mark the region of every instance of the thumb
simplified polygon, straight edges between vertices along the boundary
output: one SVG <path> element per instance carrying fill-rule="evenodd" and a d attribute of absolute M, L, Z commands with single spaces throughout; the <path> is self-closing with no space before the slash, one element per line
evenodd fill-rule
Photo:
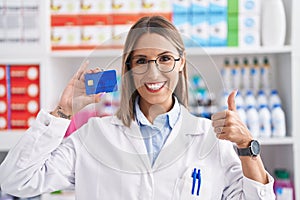
<path fill-rule="evenodd" d="M 228 110 L 235 111 L 236 111 L 235 97 L 237 93 L 237 90 L 233 90 L 228 97 L 227 104 L 228 102 Z"/>

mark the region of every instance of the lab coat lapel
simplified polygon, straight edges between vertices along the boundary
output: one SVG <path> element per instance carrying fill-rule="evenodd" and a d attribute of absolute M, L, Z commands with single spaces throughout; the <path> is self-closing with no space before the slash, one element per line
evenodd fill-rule
<path fill-rule="evenodd" d="M 181 111 L 182 113 L 178 121 L 171 132 L 166 142 L 158 156 L 157 159 L 154 164 L 153 169 L 159 169 L 167 166 L 171 164 L 183 155 L 188 149 L 192 144 L 195 138 L 196 137 L 192 137 L 192 135 L 198 135 L 203 134 L 203 130 L 199 125 L 199 119 L 196 117 L 190 114 L 187 109 L 182 106 L 181 107 Z"/>

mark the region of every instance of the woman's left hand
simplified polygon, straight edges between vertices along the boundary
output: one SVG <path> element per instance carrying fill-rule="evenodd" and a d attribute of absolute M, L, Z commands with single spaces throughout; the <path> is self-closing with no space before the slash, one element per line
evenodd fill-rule
<path fill-rule="evenodd" d="M 235 101 L 235 97 L 237 92 L 237 90 L 233 90 L 230 94 L 227 101 L 228 105 L 228 110 L 226 110 L 213 114 L 211 120 L 212 118 L 212 125 L 217 136 L 220 139 L 228 140 L 235 143 L 238 147 L 239 148 L 245 148 L 249 146 L 250 142 L 253 138 L 249 130 L 245 124 L 244 124 L 240 118 L 236 109 Z"/>

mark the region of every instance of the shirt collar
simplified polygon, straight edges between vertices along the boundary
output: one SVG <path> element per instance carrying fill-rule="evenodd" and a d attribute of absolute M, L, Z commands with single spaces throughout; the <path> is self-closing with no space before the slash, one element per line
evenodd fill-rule
<path fill-rule="evenodd" d="M 176 97 L 174 96 L 173 95 L 174 101 L 175 99 L 173 107 L 169 112 L 159 115 L 155 118 L 154 123 L 158 120 L 160 124 L 163 119 L 165 125 L 166 121 L 167 121 L 169 126 L 172 128 L 174 127 L 176 123 L 179 118 L 181 110 L 179 103 Z M 136 120 L 139 125 L 145 125 L 152 126 L 152 125 L 145 116 L 142 112 L 139 106 L 139 101 L 140 97 L 138 96 L 135 101 Z"/>

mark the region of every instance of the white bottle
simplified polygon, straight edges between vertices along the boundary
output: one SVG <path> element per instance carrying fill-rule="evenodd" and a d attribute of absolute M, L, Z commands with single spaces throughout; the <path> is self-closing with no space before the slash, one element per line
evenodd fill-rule
<path fill-rule="evenodd" d="M 265 0 L 263 1 L 262 2 L 262 34 L 262 44 L 265 46 L 283 46 L 285 41 L 286 29 L 286 18 L 284 6 L 282 0 Z"/>
<path fill-rule="evenodd" d="M 242 122 L 246 125 L 247 123 L 247 118 L 246 113 L 243 107 L 239 106 L 236 106 L 237 110 L 237 112 Z"/>
<path fill-rule="evenodd" d="M 286 127 L 285 118 L 285 114 L 280 104 L 275 104 L 271 112 L 272 124 L 272 136 L 275 137 L 285 137 L 286 135 Z"/>
<path fill-rule="evenodd" d="M 272 110 L 274 106 L 274 105 L 279 104 L 281 105 L 281 100 L 279 96 L 278 91 L 275 89 L 274 88 L 271 92 L 269 99 L 269 108 Z"/>
<path fill-rule="evenodd" d="M 272 134 L 271 123 L 271 114 L 267 106 L 267 104 L 262 104 L 264 105 L 261 105 L 258 112 L 259 116 L 260 130 L 260 137 L 266 138 L 270 138 Z"/>
<path fill-rule="evenodd" d="M 256 100 L 257 98 L 257 106 L 258 110 L 262 105 L 268 105 L 268 99 L 265 92 L 263 91 L 265 90 L 259 90 L 258 93 Z"/>
<path fill-rule="evenodd" d="M 261 68 L 261 85 L 262 89 L 268 90 L 269 88 L 270 90 L 270 65 L 267 57 L 265 57 L 263 62 L 263 66 Z"/>
<path fill-rule="evenodd" d="M 245 105 L 247 109 L 249 107 L 247 106 L 252 106 L 256 108 L 257 103 L 254 94 L 253 96 L 253 92 L 250 90 L 248 90 L 245 97 Z"/>
<path fill-rule="evenodd" d="M 248 60 L 247 58 L 244 58 L 242 71 L 243 85 L 243 89 L 245 90 L 249 90 L 250 88 L 250 77 L 251 69 L 249 65 Z"/>
<path fill-rule="evenodd" d="M 247 107 L 246 115 L 247 119 L 247 125 L 251 133 L 254 138 L 258 138 L 260 133 L 260 130 L 259 117 L 258 113 L 255 107 L 250 105 L 250 106 Z"/>
<path fill-rule="evenodd" d="M 241 68 L 239 64 L 239 61 L 236 57 L 234 60 L 234 64 L 231 70 L 232 80 L 232 87 L 235 89 L 240 89 L 241 87 Z"/>
<path fill-rule="evenodd" d="M 238 91 L 235 97 L 235 103 L 237 108 L 238 106 L 242 108 L 244 108 L 245 104 L 244 99 L 241 93 Z"/>
<path fill-rule="evenodd" d="M 259 89 L 260 87 L 260 69 L 259 64 L 257 58 L 254 58 L 253 61 L 253 67 L 251 69 L 251 87 L 253 90 L 255 94 Z"/>
<path fill-rule="evenodd" d="M 223 68 L 222 68 L 221 72 L 224 83 L 224 85 L 225 89 L 230 90 L 232 89 L 232 84 L 231 73 L 231 69 L 230 64 L 228 59 L 225 59 Z"/>
<path fill-rule="evenodd" d="M 221 95 L 220 101 L 219 104 L 219 110 L 222 111 L 228 109 L 228 104 L 227 102 L 229 94 L 227 91 L 224 91 Z"/>

